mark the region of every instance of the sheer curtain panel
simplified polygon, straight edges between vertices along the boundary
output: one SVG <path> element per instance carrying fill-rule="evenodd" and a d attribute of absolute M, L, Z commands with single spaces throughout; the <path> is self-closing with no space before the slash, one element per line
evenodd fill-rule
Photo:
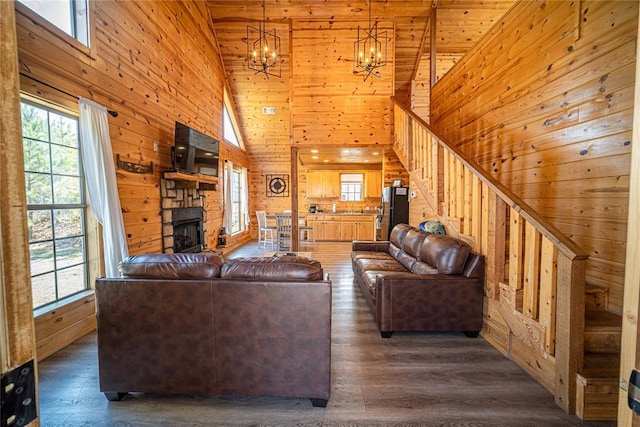
<path fill-rule="evenodd" d="M 105 268 L 105 276 L 111 278 L 120 277 L 118 263 L 128 256 L 128 252 L 116 180 L 114 161 L 111 145 L 109 130 L 107 109 L 91 100 L 79 98 L 79 109 L 80 113 L 79 122 L 82 158 L 91 209 L 103 228 L 103 236 Z"/>
<path fill-rule="evenodd" d="M 223 197 L 224 201 L 223 203 L 224 207 L 223 214 L 223 224 L 227 232 L 231 234 L 232 226 L 232 202 L 231 191 L 233 168 L 233 162 L 225 160 L 224 173 L 223 191 L 224 191 Z"/>

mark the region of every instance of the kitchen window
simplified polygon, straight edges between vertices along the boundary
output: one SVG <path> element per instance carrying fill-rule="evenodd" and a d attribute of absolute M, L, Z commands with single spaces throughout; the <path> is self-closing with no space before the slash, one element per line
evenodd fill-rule
<path fill-rule="evenodd" d="M 364 175 L 360 173 L 355 174 L 353 173 L 346 174 L 340 174 L 341 196 L 341 201 L 363 201 L 363 187 Z"/>

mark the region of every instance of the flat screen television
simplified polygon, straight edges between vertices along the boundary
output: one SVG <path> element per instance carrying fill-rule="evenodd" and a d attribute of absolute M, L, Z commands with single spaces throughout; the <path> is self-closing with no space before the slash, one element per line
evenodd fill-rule
<path fill-rule="evenodd" d="M 175 129 L 175 140 L 173 158 L 173 166 L 175 170 L 190 173 L 198 173 L 216 177 L 218 176 L 219 160 L 219 140 L 213 138 L 195 130 L 183 124 L 176 122 Z"/>

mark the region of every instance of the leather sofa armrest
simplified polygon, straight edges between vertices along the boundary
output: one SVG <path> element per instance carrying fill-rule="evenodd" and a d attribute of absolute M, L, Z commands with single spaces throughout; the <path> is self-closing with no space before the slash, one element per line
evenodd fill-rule
<path fill-rule="evenodd" d="M 439 330 L 466 330 L 471 331 L 480 330 L 482 326 L 482 308 L 484 292 L 484 278 L 468 278 L 462 275 L 451 275 L 437 274 L 415 275 L 411 278 L 408 272 L 407 277 L 399 276 L 387 276 L 381 274 L 376 277 L 376 306 L 378 327 L 381 332 L 386 331 L 403 330 L 402 323 L 418 323 L 425 319 L 433 319 L 444 324 L 439 326 Z M 447 314 L 453 314 L 456 318 L 448 324 Z"/>
<path fill-rule="evenodd" d="M 390 241 L 360 241 L 356 240 L 352 242 L 352 251 L 364 251 L 385 252 L 389 253 L 389 249 Z"/>

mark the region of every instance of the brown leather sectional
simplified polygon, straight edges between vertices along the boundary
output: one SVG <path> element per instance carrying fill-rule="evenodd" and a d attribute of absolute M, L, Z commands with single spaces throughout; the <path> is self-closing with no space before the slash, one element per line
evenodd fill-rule
<path fill-rule="evenodd" d="M 132 256 L 121 263 L 120 270 L 124 277 L 119 279 L 97 279 L 96 287 L 99 371 L 100 387 L 109 400 L 120 400 L 129 392 L 174 393 L 310 398 L 314 406 L 325 407 L 330 394 L 331 352 L 331 282 L 325 278 L 319 261 L 294 256 L 230 259 L 225 262 L 220 255 L 209 253 L 194 254 L 155 254 Z"/>
<path fill-rule="evenodd" d="M 449 236 L 421 231 L 407 224 L 397 224 L 392 231 L 389 241 L 353 241 L 351 254 L 354 276 L 373 314 L 382 337 L 389 338 L 394 331 L 462 331 L 470 337 L 477 337 L 482 325 L 482 312 L 485 264 L 483 256 L 471 252 L 469 245 L 458 239 Z"/>

